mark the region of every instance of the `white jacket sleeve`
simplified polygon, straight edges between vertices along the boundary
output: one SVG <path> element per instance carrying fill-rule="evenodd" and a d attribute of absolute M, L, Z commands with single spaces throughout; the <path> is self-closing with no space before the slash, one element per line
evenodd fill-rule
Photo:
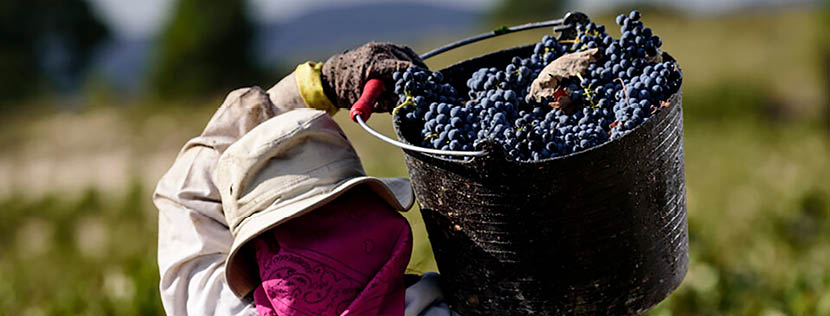
<path fill-rule="evenodd" d="M 257 125 L 285 111 L 305 106 L 298 94 L 293 75 L 289 75 L 267 93 L 258 87 L 241 89 L 232 92 L 213 116 L 201 135 L 188 141 L 182 149 L 173 165 L 158 183 L 154 196 L 154 202 L 159 212 L 158 261 L 160 272 L 160 288 L 162 302 L 167 315 L 258 315 L 250 299 L 239 299 L 228 288 L 224 275 L 225 260 L 232 243 L 232 236 L 224 217 L 219 193 L 212 180 L 213 168 L 218 158 L 226 148 Z"/>

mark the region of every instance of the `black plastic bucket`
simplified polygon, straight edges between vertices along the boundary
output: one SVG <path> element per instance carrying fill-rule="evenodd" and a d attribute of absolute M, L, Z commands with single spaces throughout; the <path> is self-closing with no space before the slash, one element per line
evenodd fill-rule
<path fill-rule="evenodd" d="M 508 160 L 499 146 L 485 144 L 488 155 L 465 161 L 405 150 L 405 159 L 442 277 L 444 294 L 454 310 L 465 316 L 488 315 L 632 315 L 641 314 L 667 297 L 683 281 L 688 265 L 688 237 L 686 211 L 681 92 L 670 97 L 671 105 L 623 137 L 583 152 L 533 163 Z M 493 53 L 459 63 L 440 71 L 459 92 L 466 92 L 465 80 L 480 67 L 505 67 L 513 56 L 529 56 L 533 46 L 523 46 Z M 402 130 L 400 118 L 396 117 L 394 123 L 398 138 L 407 143 L 418 131 Z"/>

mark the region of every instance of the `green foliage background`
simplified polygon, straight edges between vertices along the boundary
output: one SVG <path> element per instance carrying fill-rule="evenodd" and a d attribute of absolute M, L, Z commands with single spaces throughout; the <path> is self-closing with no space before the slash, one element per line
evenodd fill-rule
<path fill-rule="evenodd" d="M 66 54 L 63 69 L 67 76 L 79 77 L 84 75 L 94 49 L 109 37 L 109 30 L 93 13 L 88 3 L 84 0 L 28 0 L 24 1 L 0 1 L 0 107 L 11 105 L 10 102 L 33 94 L 46 92 L 53 88 L 37 59 L 40 45 L 64 45 Z"/>
<path fill-rule="evenodd" d="M 253 43 L 253 26 L 247 15 L 245 0 L 212 1 L 179 0 L 170 22 L 162 33 L 154 66 L 148 82 L 151 93 L 161 98 L 185 97 L 258 84 L 262 78 L 263 74 L 258 65 L 254 62 Z"/>
<path fill-rule="evenodd" d="M 830 107 L 830 39 L 827 34 L 828 12 L 809 8 L 700 19 L 646 11 L 645 22 L 664 39 L 665 47 L 680 63 L 684 71 L 684 110 L 687 193 L 691 265 L 682 286 L 648 315 L 830 315 Z M 27 164 L 53 156 L 58 163 L 68 161 L 67 150 L 80 146 L 91 154 L 123 146 L 135 165 L 134 172 L 119 176 L 117 184 L 38 193 L 24 187 L 0 186 L 0 311 L 0 315 L 162 315 L 158 292 L 158 273 L 155 261 L 157 214 L 149 199 L 158 174 L 138 168 L 153 161 L 153 153 L 162 156 L 162 167 L 169 166 L 181 144 L 199 132 L 222 98 L 184 98 L 177 101 L 134 101 L 116 109 L 108 105 L 120 101 L 103 97 L 90 99 L 91 107 L 72 115 L 39 110 L 0 117 L 0 173 L 26 169 Z M 398 151 L 366 134 L 341 113 L 335 117 L 362 156 L 367 173 L 379 176 L 406 176 L 406 170 Z M 453 62 L 496 49 L 534 42 L 550 30 L 541 30 L 481 43 L 428 61 L 430 68 L 439 69 Z M 374 115 L 371 124 L 388 135 L 393 135 L 388 115 Z M 416 52 L 439 46 L 442 42 L 416 44 Z M 416 242 L 425 246 L 425 231 L 414 231 Z M 15 179 L 21 183 L 43 174 L 34 172 Z M 601 16 L 596 19 L 611 28 L 613 16 Z M 76 140 L 88 138 L 102 141 L 86 146 Z M 417 209 L 406 214 L 411 221 L 419 221 Z M 105 167 L 92 160 L 89 173 Z M 413 257 L 424 257 L 429 248 L 423 247 Z M 112 124 L 99 128 L 102 117 Z M 230 82 L 245 85 L 248 79 Z M 207 63 L 212 57 L 197 57 Z M 59 148 L 52 152 L 41 147 Z"/>

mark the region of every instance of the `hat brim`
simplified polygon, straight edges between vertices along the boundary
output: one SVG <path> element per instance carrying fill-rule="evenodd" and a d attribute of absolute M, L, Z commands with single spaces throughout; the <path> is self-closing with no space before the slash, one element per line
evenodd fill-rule
<path fill-rule="evenodd" d="M 287 221 L 305 214 L 330 202 L 358 185 L 365 184 L 396 210 L 405 211 L 409 209 L 415 201 L 409 180 L 405 178 L 378 178 L 366 176 L 362 176 L 349 179 L 334 185 L 332 189 L 326 194 L 321 194 L 292 202 L 277 209 L 267 208 L 247 218 L 239 227 L 226 262 L 225 276 L 229 286 L 235 295 L 243 297 L 252 291 L 258 285 L 259 279 L 255 265 L 243 253 L 244 246 L 262 233 Z"/>

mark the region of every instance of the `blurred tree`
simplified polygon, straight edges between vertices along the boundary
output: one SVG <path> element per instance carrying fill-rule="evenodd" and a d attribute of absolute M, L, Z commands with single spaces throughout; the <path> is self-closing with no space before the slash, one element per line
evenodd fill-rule
<path fill-rule="evenodd" d="M 246 14 L 245 0 L 210 1 L 186 0 L 179 0 L 171 20 L 161 35 L 152 71 L 149 77 L 150 92 L 160 97 L 176 97 L 207 93 L 253 84 L 257 82 L 262 74 L 254 59 L 253 44 L 254 27 Z"/>
<path fill-rule="evenodd" d="M 519 22 L 529 22 L 559 18 L 562 14 L 565 1 L 559 0 L 501 0 L 490 13 L 490 19 L 496 23 Z"/>
<path fill-rule="evenodd" d="M 108 38 L 109 30 L 91 11 L 88 3 L 83 0 L 28 0 L 24 1 L 0 1 L 0 101 L 6 101 L 30 95 L 46 87 L 54 88 L 64 92 L 76 89 L 85 72 L 96 46 Z"/>

